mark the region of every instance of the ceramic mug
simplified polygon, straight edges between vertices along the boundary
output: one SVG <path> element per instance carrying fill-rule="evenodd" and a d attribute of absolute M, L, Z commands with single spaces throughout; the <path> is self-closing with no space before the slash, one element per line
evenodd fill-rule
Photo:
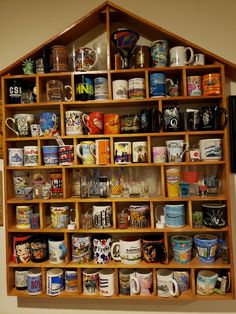
<path fill-rule="evenodd" d="M 22 114 L 15 114 L 13 118 L 10 117 L 6 118 L 5 122 L 6 126 L 14 132 L 17 136 L 24 137 L 30 136 L 30 123 L 31 125 L 34 121 L 34 115 L 32 114 L 20 113 Z M 10 122 L 10 120 L 13 125 L 14 126 L 10 126 L 8 123 Z"/>
<path fill-rule="evenodd" d="M 81 135 L 84 133 L 83 130 L 83 125 L 82 120 L 83 112 L 78 110 L 70 110 L 65 112 L 65 119 L 66 131 L 66 135 Z"/>
<path fill-rule="evenodd" d="M 92 242 L 91 237 L 89 234 L 88 236 L 84 235 L 73 234 L 71 238 L 72 258 L 72 262 L 81 264 L 82 263 L 87 263 L 92 260 Z"/>
<path fill-rule="evenodd" d="M 201 270 L 198 272 L 197 279 L 197 294 L 200 295 L 209 295 L 213 294 L 216 283 L 218 278 L 218 274 L 215 272 L 211 270 Z"/>
<path fill-rule="evenodd" d="M 112 258 L 116 261 L 120 261 L 125 264 L 137 264 L 141 262 L 141 240 L 139 239 L 135 239 L 129 238 L 131 239 L 121 239 L 118 241 L 112 243 L 111 250 L 111 254 Z"/>
<path fill-rule="evenodd" d="M 125 142 L 115 142 L 114 145 L 114 160 L 116 164 L 124 164 L 131 163 L 131 142 L 127 142 L 123 141 Z"/>
<path fill-rule="evenodd" d="M 12 256 L 14 264 L 15 263 L 24 263 L 24 264 L 30 261 L 31 259 L 31 236 L 27 235 L 14 235 L 13 238 L 13 256 Z"/>
<path fill-rule="evenodd" d="M 74 159 L 74 149 L 73 145 L 62 145 L 64 146 L 59 146 L 58 153 L 59 165 L 64 166 L 68 166 L 73 165 Z"/>
<path fill-rule="evenodd" d="M 110 236 L 108 235 L 95 235 L 95 236 L 93 240 L 93 248 L 94 258 L 94 262 L 98 264 L 106 264 L 110 262 L 111 260 L 111 248 L 112 240 Z"/>
<path fill-rule="evenodd" d="M 105 114 L 104 117 L 104 134 L 119 134 L 120 132 L 120 118 L 119 114 L 115 114 L 111 113 L 112 114 Z"/>
<path fill-rule="evenodd" d="M 54 296 L 56 296 L 60 294 L 64 288 L 64 274 L 62 269 L 58 268 L 55 268 L 47 270 L 46 275 L 46 291 L 47 295 Z"/>
<path fill-rule="evenodd" d="M 180 292 L 186 292 L 188 290 L 189 286 L 189 273 L 190 272 L 181 270 L 179 271 L 174 271 L 174 276 L 173 276 L 176 281 Z"/>
<path fill-rule="evenodd" d="M 166 74 L 164 73 L 160 73 L 154 73 L 150 74 L 150 97 L 153 98 L 162 96 L 166 96 Z"/>
<path fill-rule="evenodd" d="M 31 226 L 31 222 L 32 208 L 31 206 L 23 205 L 20 205 L 16 206 L 16 228 L 25 229 L 30 228 Z"/>
<path fill-rule="evenodd" d="M 64 101 L 71 101 L 72 99 L 72 87 L 69 85 L 64 85 L 63 81 L 55 79 L 47 81 L 46 86 L 46 98 L 48 102 L 53 101 L 53 102 Z M 69 91 L 68 96 L 67 94 L 67 90 Z"/>
<path fill-rule="evenodd" d="M 63 263 L 66 255 L 67 250 L 65 244 L 64 240 L 54 239 L 50 239 L 48 240 L 49 256 L 49 262 L 53 264 L 56 264 Z"/>
<path fill-rule="evenodd" d="M 104 100 L 108 99 L 108 82 L 107 78 L 103 77 L 98 77 L 94 79 L 94 88 L 95 100 Z M 101 70 L 100 68 L 99 70 Z"/>
<path fill-rule="evenodd" d="M 92 295 L 97 293 L 99 289 L 99 270 L 97 269 L 91 268 L 89 269 L 84 269 L 82 273 L 83 273 L 83 293 L 86 295 Z"/>
<path fill-rule="evenodd" d="M 194 242 L 198 257 L 201 262 L 209 263 L 213 264 L 215 260 L 218 253 L 217 250 L 218 242 L 219 242 L 217 237 L 215 235 L 211 234 L 196 234 L 194 237 Z"/>
<path fill-rule="evenodd" d="M 166 146 L 158 146 L 156 147 L 152 147 L 152 151 L 153 163 L 162 163 L 166 162 L 167 158 L 167 151 Z"/>
<path fill-rule="evenodd" d="M 168 44 L 167 40 L 157 40 L 152 43 L 151 44 L 151 54 L 153 65 L 154 68 L 158 68 L 167 66 L 168 56 Z"/>
<path fill-rule="evenodd" d="M 153 290 L 153 273 L 151 269 L 140 269 L 135 272 L 136 273 L 131 274 L 130 279 L 130 285 L 131 295 L 143 295 L 147 296 L 152 294 Z"/>
<path fill-rule="evenodd" d="M 168 269 L 158 269 L 156 273 L 157 279 L 157 292 L 158 296 L 163 297 L 179 296 L 179 290 L 177 282 L 174 278 L 174 272 Z"/>
<path fill-rule="evenodd" d="M 96 162 L 94 155 L 91 152 L 91 151 L 95 146 L 95 142 L 93 141 L 83 141 L 78 144 L 77 144 L 76 148 L 76 152 L 78 156 L 82 161 L 83 164 L 95 164 Z"/>
<path fill-rule="evenodd" d="M 221 160 L 222 158 L 222 140 L 220 139 L 216 139 L 212 138 L 214 139 L 204 139 L 199 141 L 199 143 L 201 158 L 203 160 Z"/>
<path fill-rule="evenodd" d="M 86 127 L 89 131 L 88 133 L 89 135 L 98 134 L 102 134 L 103 128 L 103 113 L 101 112 L 93 112 L 89 114 L 83 114 L 82 119 L 83 122 Z"/>
<path fill-rule="evenodd" d="M 185 222 L 185 205 L 183 204 L 167 204 L 163 207 L 162 205 L 158 205 L 156 208 L 155 212 L 155 216 L 156 220 L 158 220 L 157 218 L 158 212 L 160 208 L 163 210 L 164 210 L 164 214 L 165 226 L 170 227 L 184 227 L 186 223 Z"/>
<path fill-rule="evenodd" d="M 199 65 L 205 65 L 205 55 L 203 54 L 194 54 L 192 65 L 196 66 Z"/>
<path fill-rule="evenodd" d="M 41 135 L 41 131 L 40 124 L 37 124 L 35 123 L 30 125 L 31 136 L 33 137 L 37 137 Z"/>
<path fill-rule="evenodd" d="M 57 115 L 53 112 L 44 112 L 40 114 L 40 125 L 42 132 L 44 136 L 49 136 L 54 134 L 52 133 L 58 129 L 59 122 L 59 119 Z"/>
<path fill-rule="evenodd" d="M 148 161 L 147 158 L 147 142 L 145 141 L 139 141 L 137 142 L 132 142 L 132 162 L 137 163 L 146 163 Z"/>
<path fill-rule="evenodd" d="M 181 178 L 181 173 L 179 168 L 178 167 L 174 167 L 172 168 L 168 168 L 166 171 L 166 179 L 167 193 L 168 197 L 179 197 L 180 195 L 180 190 L 179 185 Z"/>
<path fill-rule="evenodd" d="M 23 155 L 23 148 L 8 148 L 8 160 L 9 166 L 22 166 L 24 162 Z"/>
<path fill-rule="evenodd" d="M 113 99 L 128 99 L 128 81 L 126 80 L 115 80 L 112 82 L 113 94 Z"/>
<path fill-rule="evenodd" d="M 176 47 L 172 47 L 169 51 L 170 55 L 170 66 L 172 67 L 179 66 L 183 66 L 191 64 L 193 62 L 193 58 L 194 54 L 193 50 L 191 47 L 177 46 Z M 190 56 L 188 60 L 187 58 L 187 54 L 188 50 L 190 52 Z"/>
<path fill-rule="evenodd" d="M 93 150 L 91 150 L 91 154 L 95 157 L 96 161 L 96 165 L 97 164 L 103 165 L 110 164 L 111 160 L 110 159 L 110 140 L 108 139 L 97 139 L 99 140 L 95 140 L 95 146 L 96 152 L 94 155 Z"/>
<path fill-rule="evenodd" d="M 76 49 L 75 54 L 75 59 L 76 71 L 89 71 L 96 68 L 98 61 L 98 55 L 96 50 L 86 47 L 80 47 Z"/>
<path fill-rule="evenodd" d="M 201 96 L 202 94 L 201 80 L 201 76 L 197 75 L 193 75 L 195 76 L 189 76 L 188 75 L 187 80 L 188 96 Z"/>
<path fill-rule="evenodd" d="M 43 157 L 44 165 L 58 165 L 59 159 L 58 160 L 58 155 L 59 147 L 55 145 L 50 145 L 52 146 L 42 146 Z"/>
<path fill-rule="evenodd" d="M 170 162 L 182 162 L 184 157 L 184 153 L 188 150 L 189 146 L 188 143 L 183 140 L 170 140 L 166 141 L 168 160 Z"/>
<path fill-rule="evenodd" d="M 38 166 L 38 146 L 24 146 L 24 166 L 30 166 L 28 167 Z"/>
<path fill-rule="evenodd" d="M 30 268 L 27 274 L 27 293 L 31 295 L 37 295 L 41 293 L 42 291 L 42 272 L 41 268 Z"/>
<path fill-rule="evenodd" d="M 109 297 L 114 295 L 115 293 L 115 281 L 114 277 L 115 277 L 114 269 L 101 269 L 99 272 L 99 290 L 101 295 Z"/>
<path fill-rule="evenodd" d="M 130 295 L 131 293 L 131 289 L 130 285 L 131 281 L 131 276 L 135 274 L 135 271 L 132 269 L 120 269 L 119 272 L 119 283 L 120 291 L 119 291 L 121 295 Z"/>
<path fill-rule="evenodd" d="M 143 259 L 148 263 L 164 263 L 166 259 L 166 252 L 164 243 L 164 239 L 162 235 L 158 235 L 152 236 L 154 235 L 150 235 L 142 238 L 142 249 Z"/>
<path fill-rule="evenodd" d="M 173 235 L 175 236 L 171 236 L 171 242 L 174 254 L 174 259 L 176 262 L 183 263 L 187 263 L 191 261 L 192 251 L 192 247 L 193 241 L 192 237 L 184 235 Z"/>
<path fill-rule="evenodd" d="M 94 228 L 102 228 L 100 229 L 110 228 L 112 225 L 112 210 L 110 205 L 93 205 L 92 209 L 93 215 L 93 224 Z"/>

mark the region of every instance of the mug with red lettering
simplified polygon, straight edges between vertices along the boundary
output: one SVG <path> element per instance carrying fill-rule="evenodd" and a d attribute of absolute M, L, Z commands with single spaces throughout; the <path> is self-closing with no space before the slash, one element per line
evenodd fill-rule
<path fill-rule="evenodd" d="M 103 132 L 103 113 L 101 112 L 93 112 L 89 114 L 83 114 L 82 119 L 83 122 L 86 127 L 87 127 L 89 136 L 90 135 L 95 134 L 102 134 Z"/>

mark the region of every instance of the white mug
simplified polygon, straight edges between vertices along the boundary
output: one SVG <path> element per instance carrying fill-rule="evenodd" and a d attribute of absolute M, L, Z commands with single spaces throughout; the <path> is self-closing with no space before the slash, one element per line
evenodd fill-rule
<path fill-rule="evenodd" d="M 132 161 L 135 163 L 144 163 L 148 161 L 147 158 L 147 142 L 145 141 L 139 141 L 137 142 L 132 142 Z"/>
<path fill-rule="evenodd" d="M 216 272 L 209 270 L 201 270 L 198 272 L 197 279 L 197 294 L 200 295 L 209 295 L 213 293 L 218 278 L 218 274 Z"/>
<path fill-rule="evenodd" d="M 193 62 L 193 58 L 194 54 L 193 50 L 191 47 L 177 46 L 175 47 L 174 47 L 169 50 L 170 56 L 170 66 L 172 67 L 179 66 L 183 66 L 191 64 Z M 191 58 L 187 59 L 187 51 L 191 52 L 190 53 L 190 57 Z"/>
<path fill-rule="evenodd" d="M 125 264 L 137 264 L 141 262 L 141 240 L 139 239 L 120 239 L 119 241 L 115 242 L 112 243 L 111 250 L 111 254 L 112 258 L 116 261 L 120 261 Z"/>
<path fill-rule="evenodd" d="M 59 268 L 51 268 L 53 269 L 49 269 L 46 273 L 47 280 L 46 283 L 46 287 L 47 295 L 54 296 L 58 295 L 62 292 L 63 288 L 63 279 L 64 275 L 63 274 L 63 270 Z"/>
<path fill-rule="evenodd" d="M 188 150 L 189 146 L 188 143 L 183 140 L 170 140 L 166 141 L 168 160 L 170 162 L 181 162 L 183 161 L 184 153 Z"/>
<path fill-rule="evenodd" d="M 97 293 L 99 288 L 99 271 L 98 269 L 90 268 L 88 269 L 84 269 L 83 272 L 83 293 L 87 295 L 92 295 Z"/>
<path fill-rule="evenodd" d="M 99 290 L 101 295 L 106 296 L 113 296 L 115 292 L 114 279 L 114 269 L 101 269 L 99 272 Z"/>
<path fill-rule="evenodd" d="M 113 92 L 113 99 L 128 99 L 128 81 L 126 80 L 115 80 L 112 82 Z"/>
<path fill-rule="evenodd" d="M 131 293 L 132 295 L 136 294 L 145 295 L 151 295 L 153 291 L 153 273 L 151 269 L 140 269 L 135 272 L 136 273 L 131 274 L 130 281 L 130 287 Z"/>
<path fill-rule="evenodd" d="M 22 166 L 24 162 L 23 155 L 23 148 L 8 148 L 8 158 L 9 166 Z"/>
<path fill-rule="evenodd" d="M 38 166 L 38 146 L 24 146 L 24 166 Z"/>
<path fill-rule="evenodd" d="M 66 248 L 64 241 L 65 240 L 54 240 L 50 239 L 48 240 L 49 254 L 49 262 L 53 264 L 58 264 L 64 262 L 64 259 L 67 251 Z"/>
<path fill-rule="evenodd" d="M 82 119 L 83 113 L 82 111 L 74 110 L 70 110 L 65 112 L 65 119 L 66 131 L 66 135 L 81 135 L 84 133 L 83 130 L 83 124 Z"/>
<path fill-rule="evenodd" d="M 197 65 L 205 65 L 205 55 L 203 54 L 194 54 L 192 65 L 196 66 Z"/>
<path fill-rule="evenodd" d="M 92 208 L 93 224 L 94 228 L 100 228 L 102 229 L 107 228 L 111 228 L 112 224 L 112 210 L 110 205 L 94 205 Z"/>
<path fill-rule="evenodd" d="M 178 296 L 179 294 L 179 290 L 177 282 L 173 277 L 174 276 L 174 272 L 168 269 L 158 269 L 156 274 L 157 276 L 157 292 L 158 296 L 163 297 Z"/>
<path fill-rule="evenodd" d="M 222 158 L 222 140 L 220 139 L 204 139 L 199 141 L 199 145 L 201 158 L 203 160 L 221 160 Z"/>

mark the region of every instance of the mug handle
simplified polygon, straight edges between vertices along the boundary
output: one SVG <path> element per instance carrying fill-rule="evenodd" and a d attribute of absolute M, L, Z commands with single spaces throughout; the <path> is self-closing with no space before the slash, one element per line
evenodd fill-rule
<path fill-rule="evenodd" d="M 155 212 L 154 213 L 156 222 L 158 222 L 158 209 L 160 208 L 164 210 L 164 207 L 161 205 L 157 205 L 156 209 L 155 207 Z"/>
<path fill-rule="evenodd" d="M 89 70 L 96 69 L 96 68 L 98 64 L 99 59 L 97 51 L 93 49 L 93 51 L 95 55 L 95 60 L 93 64 L 91 65 L 89 65 Z M 98 70 L 100 70 L 99 68 Z"/>
<path fill-rule="evenodd" d="M 95 159 L 96 161 L 97 159 L 97 157 L 96 152 L 94 155 L 94 151 L 96 151 L 96 144 L 90 144 L 89 149 L 90 153 L 92 154 Z"/>
<path fill-rule="evenodd" d="M 184 147 L 185 144 L 186 146 L 181 155 L 181 157 L 185 155 L 184 154 L 187 150 L 188 152 L 189 146 L 188 142 L 183 142 L 182 148 L 183 147 Z"/>
<path fill-rule="evenodd" d="M 113 242 L 111 248 L 111 254 L 112 258 L 116 261 L 120 261 L 121 260 L 120 253 L 120 244 L 117 240 L 117 242 Z M 118 257 L 114 255 L 114 250 L 117 246 L 119 249 L 119 255 Z"/>
<path fill-rule="evenodd" d="M 139 294 L 141 290 L 141 286 L 139 281 L 138 278 L 137 279 L 135 275 L 131 275 L 130 278 L 130 288 L 131 294 Z"/>
<path fill-rule="evenodd" d="M 224 108 L 220 107 L 219 110 L 220 108 L 220 115 L 223 114 L 224 116 L 224 121 L 222 125 L 219 126 L 223 129 L 224 128 L 228 121 L 228 117 L 227 110 Z"/>
<path fill-rule="evenodd" d="M 15 119 L 10 117 L 6 118 L 5 122 L 6 126 L 10 129 L 18 136 L 19 136 L 19 132 L 18 132 L 14 129 L 8 124 L 8 119 L 10 122 L 11 120 L 14 126 L 15 122 Z"/>
<path fill-rule="evenodd" d="M 185 54 L 187 54 L 187 51 L 190 51 L 190 56 L 189 60 L 187 60 L 185 61 L 185 65 L 191 64 L 193 62 L 194 54 L 193 49 L 190 47 L 186 47 L 185 50 Z"/>
<path fill-rule="evenodd" d="M 70 98 L 67 97 L 65 93 L 65 101 L 72 101 L 72 87 L 69 85 L 65 85 L 64 88 L 66 91 L 68 89 L 70 92 Z"/>
<path fill-rule="evenodd" d="M 64 259 L 65 256 L 67 251 L 66 247 L 64 243 L 60 244 L 59 248 L 61 249 L 62 253 L 60 257 L 60 259 Z"/>
<path fill-rule="evenodd" d="M 80 150 L 81 150 L 82 145 L 81 144 L 77 144 L 76 149 L 76 153 L 80 159 L 81 158 L 83 161 L 84 159 L 84 157 L 82 155 Z"/>
<path fill-rule="evenodd" d="M 170 294 L 173 296 L 178 296 L 179 294 L 179 290 L 178 285 L 176 280 L 172 278 L 170 281 L 174 284 L 173 285 L 170 290 Z"/>

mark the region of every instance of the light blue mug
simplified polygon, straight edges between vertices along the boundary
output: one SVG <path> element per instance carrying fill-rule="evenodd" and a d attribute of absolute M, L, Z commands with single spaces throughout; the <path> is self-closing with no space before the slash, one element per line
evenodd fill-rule
<path fill-rule="evenodd" d="M 40 118 L 39 120 L 41 129 L 44 136 L 48 136 L 53 135 L 54 131 L 58 129 L 59 123 L 59 119 L 58 115 L 53 112 L 44 112 L 40 114 Z"/>
<path fill-rule="evenodd" d="M 185 222 L 185 205 L 183 204 L 166 204 L 165 206 L 159 205 L 156 208 L 155 214 L 156 218 L 156 221 L 158 221 L 158 213 L 160 210 L 164 210 L 164 216 L 165 226 L 168 227 L 184 227 L 186 223 Z"/>

